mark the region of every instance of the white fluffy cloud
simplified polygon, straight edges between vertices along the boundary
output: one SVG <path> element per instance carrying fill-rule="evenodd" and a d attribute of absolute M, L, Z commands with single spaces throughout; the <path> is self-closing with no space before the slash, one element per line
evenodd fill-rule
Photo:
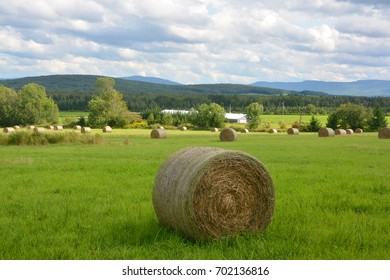
<path fill-rule="evenodd" d="M 0 78 L 63 73 L 79 73 L 118 76 L 138 75 L 157 76 L 185 83 L 208 83 L 221 82 L 250 83 L 259 80 L 284 81 L 314 79 L 343 81 L 359 79 L 387 79 L 390 75 L 390 5 L 388 1 L 331 0 L 315 0 L 311 1 L 295 0 L 278 1 L 232 0 L 163 0 L 159 1 L 145 0 L 37 0 L 33 2 L 25 0 L 14 0 L 8 3 L 0 2 Z"/>

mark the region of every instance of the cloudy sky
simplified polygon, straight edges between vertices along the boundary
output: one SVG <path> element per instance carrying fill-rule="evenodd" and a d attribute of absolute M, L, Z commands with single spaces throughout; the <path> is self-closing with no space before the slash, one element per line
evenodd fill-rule
<path fill-rule="evenodd" d="M 42 0 L 12 0 L 0 2 L 0 78 L 5 78 L 57 74 L 93 74 L 117 77 L 136 75 L 160 77 L 187 84 L 200 83 L 252 83 L 256 81 L 299 81 L 306 80 L 351 81 L 361 79 L 390 79 L 390 0 L 384 0 L 239 0 Z"/>

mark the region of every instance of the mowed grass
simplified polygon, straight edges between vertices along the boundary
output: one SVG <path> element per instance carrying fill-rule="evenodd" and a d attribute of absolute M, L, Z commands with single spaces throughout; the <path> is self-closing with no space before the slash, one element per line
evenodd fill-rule
<path fill-rule="evenodd" d="M 0 259 L 278 259 L 390 259 L 390 177 L 389 168 L 390 140 L 379 140 L 376 133 L 330 138 L 319 138 L 315 132 L 297 135 L 257 133 L 240 134 L 236 142 L 220 142 L 218 134 L 205 131 L 168 131 L 168 139 L 150 139 L 150 130 L 114 130 L 113 134 L 103 134 L 104 145 L 62 144 L 39 146 L 0 146 Z M 240 150 L 255 156 L 267 166 L 276 186 L 276 209 L 272 223 L 264 233 L 250 236 L 239 236 L 208 242 L 199 242 L 188 240 L 180 234 L 159 224 L 152 206 L 152 191 L 154 179 L 159 167 L 172 153 L 186 146 L 206 146 Z"/>

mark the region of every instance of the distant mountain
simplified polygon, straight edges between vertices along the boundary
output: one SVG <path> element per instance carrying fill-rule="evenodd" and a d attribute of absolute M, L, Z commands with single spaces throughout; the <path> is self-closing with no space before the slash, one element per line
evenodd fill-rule
<path fill-rule="evenodd" d="M 136 76 L 131 76 L 127 77 L 120 77 L 120 79 L 130 80 L 135 81 L 151 83 L 155 84 L 170 85 L 182 85 L 182 84 L 172 81 L 156 77 L 152 77 Z"/>
<path fill-rule="evenodd" d="M 386 80 L 362 80 L 351 82 L 334 82 L 314 81 L 310 81 L 294 82 L 266 82 L 260 81 L 251 85 L 256 86 L 274 88 L 288 90 L 299 91 L 303 91 L 307 90 L 314 91 L 325 92 L 334 95 L 361 96 L 381 96 L 390 97 L 390 81 Z"/>

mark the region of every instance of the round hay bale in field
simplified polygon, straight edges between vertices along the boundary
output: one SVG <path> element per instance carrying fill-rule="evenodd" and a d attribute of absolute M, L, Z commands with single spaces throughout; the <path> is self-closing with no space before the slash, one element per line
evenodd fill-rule
<path fill-rule="evenodd" d="M 234 129 L 230 128 L 226 128 L 220 132 L 220 137 L 219 135 L 220 141 L 233 141 L 237 140 L 237 133 Z"/>
<path fill-rule="evenodd" d="M 81 130 L 81 126 L 79 125 L 75 125 L 73 129 L 76 130 Z"/>
<path fill-rule="evenodd" d="M 3 133 L 8 133 L 6 134 L 11 133 L 15 132 L 15 128 L 11 127 L 7 127 L 3 128 Z"/>
<path fill-rule="evenodd" d="M 378 133 L 378 137 L 381 139 L 390 139 L 390 127 L 386 127 L 381 129 L 380 129 Z"/>
<path fill-rule="evenodd" d="M 62 131 L 63 130 L 63 126 L 54 126 L 54 130 L 57 131 Z"/>
<path fill-rule="evenodd" d="M 211 128 L 210 131 L 213 132 L 217 132 L 220 130 L 217 128 Z"/>
<path fill-rule="evenodd" d="M 153 129 L 151 132 L 151 138 L 159 139 L 162 138 L 167 138 L 167 134 L 165 129 Z"/>
<path fill-rule="evenodd" d="M 335 131 L 331 128 L 320 128 L 320 130 L 318 132 L 318 136 L 321 137 L 334 137 L 335 135 Z"/>
<path fill-rule="evenodd" d="M 277 129 L 270 129 L 269 128 L 268 133 L 274 134 L 278 133 Z"/>
<path fill-rule="evenodd" d="M 109 126 L 105 126 L 103 129 L 103 133 L 111 133 L 112 132 L 112 128 Z"/>
<path fill-rule="evenodd" d="M 296 128 L 289 128 L 287 131 L 288 134 L 291 135 L 298 135 L 299 134 L 299 130 Z"/>
<path fill-rule="evenodd" d="M 17 125 L 16 125 L 12 127 L 16 130 L 22 129 L 21 128 L 21 127 Z"/>
<path fill-rule="evenodd" d="M 346 134 L 350 135 L 355 133 L 354 132 L 352 129 L 351 129 L 346 129 Z"/>
<path fill-rule="evenodd" d="M 187 129 L 187 127 L 186 126 L 183 126 L 179 127 L 179 130 L 184 131 L 188 130 Z"/>
<path fill-rule="evenodd" d="M 357 128 L 355 131 L 355 133 L 363 133 L 363 130 L 361 128 Z"/>
<path fill-rule="evenodd" d="M 241 133 L 249 133 L 249 130 L 247 129 L 243 129 L 242 128 Z"/>
<path fill-rule="evenodd" d="M 49 131 L 50 130 L 54 130 L 54 126 L 48 126 Z"/>
<path fill-rule="evenodd" d="M 45 132 L 45 128 L 43 127 L 36 127 L 32 130 L 36 133 L 44 133 Z"/>
<path fill-rule="evenodd" d="M 32 125 L 30 125 L 30 127 L 29 125 L 27 129 L 30 130 L 32 130 L 36 127 Z"/>
<path fill-rule="evenodd" d="M 346 135 L 346 130 L 342 129 L 336 129 L 335 131 L 335 135 Z"/>
<path fill-rule="evenodd" d="M 208 147 L 189 147 L 176 152 L 161 165 L 155 178 L 152 201 L 156 214 L 161 223 L 182 233 L 191 239 L 198 240 L 216 239 L 223 236 L 244 233 L 257 233 L 265 230 L 271 221 L 274 212 L 275 202 L 275 192 L 272 178 L 264 165 L 251 155 L 242 152 Z"/>
<path fill-rule="evenodd" d="M 91 131 L 92 131 L 90 127 L 82 127 L 81 129 L 81 133 L 91 133 Z"/>

